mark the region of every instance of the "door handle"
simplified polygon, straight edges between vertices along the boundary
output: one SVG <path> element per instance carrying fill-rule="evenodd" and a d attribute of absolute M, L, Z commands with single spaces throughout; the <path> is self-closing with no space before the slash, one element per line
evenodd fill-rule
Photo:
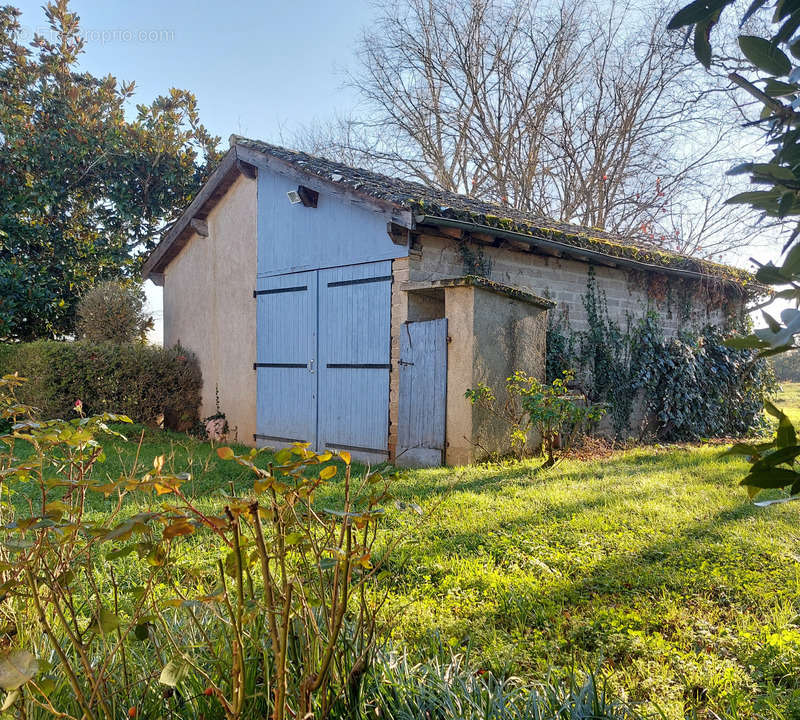
<path fill-rule="evenodd" d="M 315 372 L 314 367 L 314 361 L 312 358 L 308 363 L 308 369 L 309 373 L 313 374 Z"/>

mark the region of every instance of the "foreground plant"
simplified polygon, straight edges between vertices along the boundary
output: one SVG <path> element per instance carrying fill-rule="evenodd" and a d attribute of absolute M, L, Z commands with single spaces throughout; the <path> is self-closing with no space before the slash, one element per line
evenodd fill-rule
<path fill-rule="evenodd" d="M 181 489 L 191 476 L 173 470 L 161 455 L 145 473 L 137 465 L 120 478 L 102 477 L 96 469 L 105 457 L 96 435 L 117 434 L 107 423 L 131 421 L 118 415 L 42 421 L 16 399 L 15 390 L 25 381 L 14 375 L 0 379 L 0 418 L 10 426 L 0 437 L 0 614 L 3 620 L 0 659 L 0 687 L 7 692 L 2 709 L 87 720 L 170 714 L 186 717 L 328 717 L 335 708 L 347 708 L 373 658 L 378 614 L 384 600 L 376 587 L 392 541 L 376 546 L 382 503 L 388 499 L 388 479 L 373 471 L 354 478 L 348 453 L 313 453 L 302 443 L 273 455 L 264 467 L 256 465 L 264 451 L 237 455 L 227 446 L 217 450 L 222 461 L 235 461 L 253 474 L 252 490 L 243 496 L 226 495 L 216 511 L 200 506 Z M 335 508 L 316 508 L 314 494 L 336 477 L 343 462 L 342 502 Z M 214 535 L 211 557 L 194 558 L 197 534 Z M 87 511 L 87 497 L 103 496 L 110 505 L 100 513 Z"/>

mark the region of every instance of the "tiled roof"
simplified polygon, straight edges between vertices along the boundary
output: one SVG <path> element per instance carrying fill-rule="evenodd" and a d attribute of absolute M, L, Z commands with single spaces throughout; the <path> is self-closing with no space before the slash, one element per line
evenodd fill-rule
<path fill-rule="evenodd" d="M 460 221 L 501 231 L 521 234 L 636 262 L 645 265 L 689 271 L 740 285 L 749 285 L 754 282 L 752 274 L 741 269 L 665 250 L 644 239 L 624 237 L 598 229 L 563 223 L 505 206 L 434 188 L 417 182 L 391 177 L 365 169 L 352 167 L 335 161 L 232 134 L 230 144 L 240 146 L 280 159 L 322 179 L 345 186 L 355 191 L 409 210 L 418 216 Z"/>

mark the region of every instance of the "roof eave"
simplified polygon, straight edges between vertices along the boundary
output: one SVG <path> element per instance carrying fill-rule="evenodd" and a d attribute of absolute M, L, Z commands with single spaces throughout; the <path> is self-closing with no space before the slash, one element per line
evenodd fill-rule
<path fill-rule="evenodd" d="M 514 240 L 531 246 L 549 250 L 582 260 L 607 265 L 611 264 L 643 271 L 659 273 L 672 276 L 707 281 L 715 281 L 734 287 L 740 291 L 744 290 L 743 284 L 735 279 L 702 272 L 652 263 L 614 255 L 528 234 L 468 221 L 429 215 L 415 215 L 416 226 L 425 225 L 438 226 L 477 232 L 499 238 Z"/>
<path fill-rule="evenodd" d="M 205 220 L 210 211 L 242 172 L 235 148 L 231 148 L 222 159 L 217 167 L 190 204 L 164 234 L 156 247 L 149 255 L 142 268 L 142 279 L 151 279 L 157 284 L 162 284 L 164 269 L 185 245 L 194 231 L 192 227 L 192 219 Z"/>

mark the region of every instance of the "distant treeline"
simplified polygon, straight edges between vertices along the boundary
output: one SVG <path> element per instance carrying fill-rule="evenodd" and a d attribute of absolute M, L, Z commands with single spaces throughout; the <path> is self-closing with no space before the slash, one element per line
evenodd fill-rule
<path fill-rule="evenodd" d="M 800 348 L 776 355 L 771 358 L 772 365 L 775 373 L 776 379 L 780 382 L 800 382 Z"/>

